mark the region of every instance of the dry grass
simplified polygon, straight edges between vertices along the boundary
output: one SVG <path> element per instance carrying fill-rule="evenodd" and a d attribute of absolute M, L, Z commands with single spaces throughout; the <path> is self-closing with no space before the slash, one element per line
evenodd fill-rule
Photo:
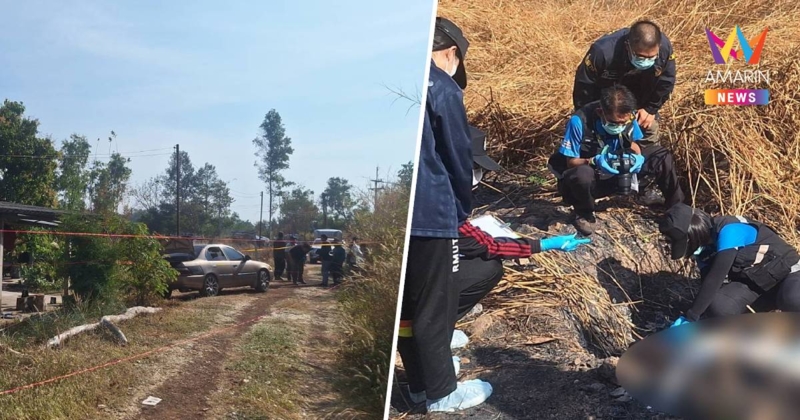
<path fill-rule="evenodd" d="M 72 338 L 62 348 L 45 350 L 42 345 L 54 328 L 60 330 L 83 319 L 96 321 L 100 314 L 69 315 L 54 319 L 29 320 L 18 328 L 10 328 L 0 333 L 0 342 L 20 351 L 24 355 L 4 354 L 0 361 L 0 386 L 3 390 L 47 379 L 97 365 L 104 362 L 138 354 L 163 346 L 208 328 L 228 306 L 206 300 L 199 300 L 193 305 L 181 305 L 173 301 L 167 302 L 165 310 L 155 315 L 138 317 L 119 325 L 131 343 L 127 347 L 120 347 L 105 333 L 87 333 Z M 101 406 L 120 408 L 129 403 L 132 390 L 153 376 L 153 371 L 168 354 L 162 353 L 138 360 L 127 362 L 13 394 L 0 396 L 0 419 L 63 418 L 107 418 L 112 415 Z"/>
<path fill-rule="evenodd" d="M 572 106 L 571 95 L 575 68 L 595 38 L 644 18 L 654 19 L 671 39 L 677 56 L 678 82 L 671 98 L 661 110 L 663 142 L 673 150 L 696 205 L 718 212 L 747 215 L 774 224 L 794 245 L 800 245 L 800 129 L 799 53 L 795 47 L 800 41 L 800 4 L 792 0 L 684 1 L 491 1 L 440 1 L 439 14 L 451 18 L 462 27 L 472 43 L 467 58 L 469 81 L 466 96 L 471 120 L 489 130 L 493 152 L 506 164 L 540 162 L 555 149 Z M 703 89 L 719 87 L 704 83 L 706 71 L 726 69 L 713 64 L 704 32 L 706 26 L 725 34 L 738 23 L 746 34 L 770 28 L 759 68 L 771 72 L 771 104 L 766 107 L 706 107 L 703 102 Z M 730 70 L 752 68 L 738 62 L 730 65 Z"/>
<path fill-rule="evenodd" d="M 644 18 L 656 21 L 671 39 L 677 57 L 678 81 L 671 98 L 661 110 L 661 142 L 674 151 L 679 171 L 694 205 L 715 213 L 744 214 L 775 226 L 794 246 L 800 246 L 800 91 L 800 54 L 795 47 L 800 41 L 800 4 L 792 0 L 666 1 L 452 0 L 440 0 L 438 15 L 448 17 L 461 26 L 471 43 L 466 62 L 470 82 L 465 93 L 470 121 L 489 132 L 490 153 L 509 169 L 542 175 L 546 160 L 562 138 L 566 121 L 572 110 L 572 86 L 577 65 L 596 38 Z M 498 290 L 525 293 L 506 303 L 508 307 L 530 303 L 566 308 L 592 343 L 609 354 L 624 349 L 635 334 L 626 304 L 614 304 L 596 279 L 570 257 L 534 256 L 538 270 L 511 274 Z M 754 69 L 738 62 L 722 67 L 713 64 L 704 31 L 707 26 L 725 35 L 738 23 L 747 35 L 770 28 L 758 68 L 771 72 L 770 105 L 765 107 L 704 106 L 703 90 L 722 87 L 704 83 L 707 71 Z M 628 245 L 612 244 L 620 254 L 642 255 Z"/>

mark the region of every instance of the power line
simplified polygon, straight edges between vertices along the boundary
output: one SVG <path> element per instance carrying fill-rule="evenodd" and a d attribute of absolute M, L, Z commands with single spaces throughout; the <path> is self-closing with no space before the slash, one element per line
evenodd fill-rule
<path fill-rule="evenodd" d="M 84 157 L 79 155 L 24 155 L 4 154 L 0 154 L 0 158 L 15 159 L 54 159 L 63 158 Z M 170 155 L 173 153 L 160 153 L 158 154 L 136 154 L 130 155 L 120 154 L 121 157 L 128 158 L 150 157 L 157 156 L 161 156 Z M 96 155 L 94 160 L 97 160 L 98 156 L 107 158 L 113 156 L 114 154 L 108 155 Z"/>

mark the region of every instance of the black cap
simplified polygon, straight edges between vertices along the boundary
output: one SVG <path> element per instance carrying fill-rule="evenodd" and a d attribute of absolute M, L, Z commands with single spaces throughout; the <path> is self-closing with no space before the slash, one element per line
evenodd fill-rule
<path fill-rule="evenodd" d="M 460 28 L 448 19 L 440 17 L 437 17 L 435 27 L 449 36 L 456 44 L 459 57 L 459 63 L 455 74 L 453 78 L 462 89 L 465 89 L 467 85 L 467 80 L 464 62 L 469 44 L 468 40 L 464 36 Z"/>
<path fill-rule="evenodd" d="M 495 161 L 488 156 L 485 149 L 486 135 L 483 131 L 473 126 L 469 126 L 470 136 L 472 143 L 472 153 L 474 162 L 483 168 L 490 171 L 497 171 L 502 170 L 502 167 Z"/>
<path fill-rule="evenodd" d="M 660 226 L 660 231 L 670 239 L 671 247 L 671 259 L 676 260 L 686 256 L 688 245 L 688 231 L 691 221 L 693 213 L 693 209 L 689 206 L 679 202 L 666 211 L 666 217 Z"/>

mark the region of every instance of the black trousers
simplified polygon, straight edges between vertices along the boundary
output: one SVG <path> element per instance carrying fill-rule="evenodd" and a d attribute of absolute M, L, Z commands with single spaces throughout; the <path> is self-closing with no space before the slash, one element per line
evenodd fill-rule
<path fill-rule="evenodd" d="M 331 262 L 330 270 L 330 274 L 333 279 L 333 283 L 336 285 L 341 284 L 344 274 L 344 270 L 343 263 L 339 262 Z"/>
<path fill-rule="evenodd" d="M 292 279 L 295 283 L 304 281 L 303 277 L 304 269 L 305 264 L 303 260 L 293 259 L 292 262 L 293 273 L 292 274 Z"/>
<path fill-rule="evenodd" d="M 587 165 L 581 165 L 564 171 L 558 183 L 559 190 L 566 202 L 574 207 L 575 211 L 579 213 L 586 213 L 595 211 L 595 199 L 615 194 L 617 182 L 616 176 L 601 181 L 593 168 Z M 667 208 L 685 200 L 685 196 L 679 184 L 671 152 L 659 145 L 653 145 L 643 148 L 642 153 L 646 160 L 638 176 L 640 183 L 640 190 L 646 186 L 649 179 L 653 180 L 664 195 Z"/>
<path fill-rule="evenodd" d="M 426 391 L 428 399 L 437 399 L 447 396 L 455 390 L 457 385 L 450 346 L 458 308 L 458 297 L 454 283 L 455 276 L 459 271 L 457 239 L 424 238 L 412 236 L 409 243 L 403 298 L 401 308 L 401 326 L 398 341 L 398 347 L 408 378 L 410 391 L 415 393 Z"/>
<path fill-rule="evenodd" d="M 273 256 L 275 267 L 275 279 L 281 279 L 285 269 L 286 269 L 286 260 L 285 255 L 282 251 L 280 254 L 275 253 Z"/>
<path fill-rule="evenodd" d="M 800 312 L 800 272 L 795 272 L 788 276 L 776 286 L 766 292 L 761 292 L 756 288 L 741 282 L 733 281 L 722 286 L 715 296 L 706 312 L 708 316 L 715 317 L 741 314 L 748 312 L 747 305 L 751 306 L 756 312 L 766 312 L 777 309 L 787 312 Z"/>
<path fill-rule="evenodd" d="M 503 268 L 501 260 L 484 260 L 477 258 L 475 259 L 461 260 L 459 270 L 455 277 L 455 283 L 458 294 L 458 308 L 456 321 L 461 319 L 498 284 L 503 275 Z"/>

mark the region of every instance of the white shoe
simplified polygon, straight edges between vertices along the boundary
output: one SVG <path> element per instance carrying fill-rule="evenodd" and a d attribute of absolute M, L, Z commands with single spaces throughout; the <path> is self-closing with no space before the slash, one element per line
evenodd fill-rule
<path fill-rule="evenodd" d="M 427 400 L 427 406 L 428 412 L 453 412 L 459 410 L 464 410 L 481 404 L 489 398 L 493 390 L 491 385 L 487 382 L 476 379 L 458 383 L 457 389 L 447 396 L 436 400 Z"/>
<path fill-rule="evenodd" d="M 451 349 L 455 349 L 464 347 L 468 344 L 469 340 L 465 333 L 463 331 L 456 329 L 454 331 L 450 346 Z"/>
<path fill-rule="evenodd" d="M 409 394 L 410 398 L 413 403 L 418 404 L 426 401 L 427 399 L 425 391 L 417 393 L 412 393 L 409 389 Z M 454 367 L 456 377 L 460 371 L 460 358 L 456 356 L 452 356 L 452 360 Z"/>

